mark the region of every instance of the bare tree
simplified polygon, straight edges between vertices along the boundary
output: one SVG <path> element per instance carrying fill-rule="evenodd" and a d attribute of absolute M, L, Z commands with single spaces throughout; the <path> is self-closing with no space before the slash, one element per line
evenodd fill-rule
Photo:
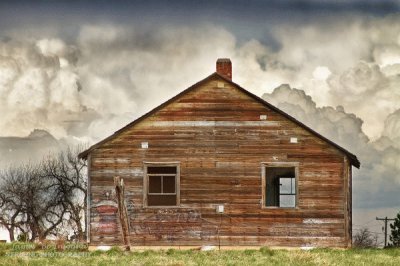
<path fill-rule="evenodd" d="M 37 239 L 41 240 L 51 235 L 56 235 L 63 231 L 73 234 L 75 239 L 84 240 L 86 235 L 85 222 L 85 214 L 87 194 L 86 189 L 87 185 L 86 170 L 86 166 L 85 162 L 77 157 L 80 148 L 73 149 L 69 148 L 54 156 L 49 156 L 43 159 L 40 163 L 36 164 L 27 163 L 17 167 L 11 167 L 0 172 L 0 225 L 8 230 L 12 242 L 15 238 L 14 234 L 17 230 L 23 233 L 29 233 L 31 241 Z"/>
<path fill-rule="evenodd" d="M 46 158 L 42 163 L 42 168 L 44 173 L 48 179 L 52 180 L 52 187 L 58 191 L 62 196 L 62 201 L 66 208 L 64 216 L 70 228 L 73 232 L 73 237 L 78 240 L 84 240 L 86 237 L 86 218 L 85 211 L 87 207 L 87 186 L 86 163 L 84 160 L 78 159 L 78 154 L 82 149 L 78 148 L 69 148 L 61 152 L 56 156 Z"/>
<path fill-rule="evenodd" d="M 0 185 L 0 225 L 8 230 L 10 240 L 13 241 L 15 240 L 15 233 L 16 229 L 20 229 L 20 231 L 25 231 L 23 227 L 24 226 L 23 215 L 23 207 L 22 203 L 19 198 L 15 198 L 12 191 L 18 191 L 20 185 L 18 182 L 14 182 L 19 178 L 15 176 L 18 175 L 22 172 L 17 172 L 10 168 L 2 172 L 1 176 Z"/>
<path fill-rule="evenodd" d="M 359 230 L 358 231 L 353 237 L 353 246 L 357 248 L 376 248 L 378 245 L 378 238 L 376 234 L 375 235 L 371 232 L 370 232 L 368 228 L 363 228 Z"/>
<path fill-rule="evenodd" d="M 12 167 L 5 171 L 2 176 L 3 180 L 2 192 L 4 201 L 9 213 L 15 213 L 8 219 L 10 238 L 13 236 L 13 230 L 19 225 L 19 229 L 23 231 L 29 231 L 32 240 L 38 238 L 43 239 L 50 235 L 53 231 L 62 221 L 64 213 L 66 209 L 62 199 L 62 195 L 56 190 L 52 188 L 52 182 L 43 175 L 40 165 L 36 165 L 28 163 L 17 167 Z"/>

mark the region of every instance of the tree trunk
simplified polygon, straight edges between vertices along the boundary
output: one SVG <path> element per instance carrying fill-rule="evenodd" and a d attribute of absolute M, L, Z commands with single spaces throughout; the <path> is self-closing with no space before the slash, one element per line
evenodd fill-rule
<path fill-rule="evenodd" d="M 12 226 L 8 229 L 9 233 L 9 237 L 11 242 L 15 241 L 14 228 L 15 230 L 14 226 Z"/>
<path fill-rule="evenodd" d="M 87 210 L 87 199 L 88 187 L 86 191 L 85 190 L 84 203 L 84 223 L 85 221 L 84 227 L 85 229 L 83 233 L 84 234 L 83 237 L 84 240 L 89 240 L 87 239 L 88 233 L 88 212 L 90 212 L 90 210 Z"/>
<path fill-rule="evenodd" d="M 76 214 L 78 219 L 75 220 L 76 225 L 77 227 L 78 235 L 78 239 L 79 241 L 83 241 L 84 239 L 84 234 L 81 222 L 81 219 L 79 219 L 79 214 L 80 213 Z M 79 208 L 78 210 L 75 212 L 79 212 Z"/>

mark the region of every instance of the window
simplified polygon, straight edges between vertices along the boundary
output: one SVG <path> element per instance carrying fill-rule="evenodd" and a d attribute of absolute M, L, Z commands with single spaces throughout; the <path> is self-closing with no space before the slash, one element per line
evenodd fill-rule
<path fill-rule="evenodd" d="M 297 167 L 288 163 L 282 165 L 278 164 L 278 165 L 273 164 L 263 165 L 263 203 L 265 207 L 281 207 L 292 208 L 296 207 L 297 188 L 296 185 L 296 171 Z"/>
<path fill-rule="evenodd" d="M 295 178 L 294 176 L 292 177 L 280 177 L 279 180 L 279 207 L 295 207 L 296 195 L 296 189 Z"/>
<path fill-rule="evenodd" d="M 145 166 L 146 170 L 145 187 L 145 205 L 150 206 L 175 206 L 179 205 L 179 169 L 177 165 L 156 165 L 153 164 Z"/>

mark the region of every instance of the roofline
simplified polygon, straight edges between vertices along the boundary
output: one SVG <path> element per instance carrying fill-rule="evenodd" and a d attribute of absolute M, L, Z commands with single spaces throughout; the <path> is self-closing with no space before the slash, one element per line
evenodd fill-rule
<path fill-rule="evenodd" d="M 217 77 L 222 79 L 230 84 L 234 86 L 258 102 L 278 113 L 310 132 L 312 134 L 323 140 L 342 152 L 347 156 L 351 164 L 357 168 L 360 168 L 360 162 L 356 156 L 334 142 L 325 137 L 288 114 L 269 103 L 260 97 L 248 91 L 232 81 L 221 75 L 215 72 L 181 92 L 160 105 L 151 110 L 135 120 L 118 130 L 113 134 L 109 136 L 101 141 L 93 145 L 86 150 L 80 153 L 78 157 L 82 159 L 86 159 L 90 152 L 103 144 L 108 141 L 112 139 L 122 132 L 140 122 L 146 118 L 164 107 L 178 98 L 212 78 Z"/>
<path fill-rule="evenodd" d="M 164 107 L 189 91 L 197 87 L 203 83 L 204 83 L 216 75 L 220 77 L 223 77 L 221 76 L 215 72 L 186 89 L 176 95 L 148 112 L 116 131 L 111 135 L 107 137 L 99 142 L 93 145 L 86 150 L 77 155 L 79 158 L 86 159 L 88 154 L 94 149 L 95 149 L 100 146 L 104 143 L 110 140 L 117 135 L 126 129 L 140 122 L 146 118 Z"/>

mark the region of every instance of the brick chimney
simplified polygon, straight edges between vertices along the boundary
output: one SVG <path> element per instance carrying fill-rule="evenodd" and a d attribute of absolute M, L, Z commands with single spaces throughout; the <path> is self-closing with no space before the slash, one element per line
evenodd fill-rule
<path fill-rule="evenodd" d="M 230 80 L 232 80 L 232 64 L 229 58 L 219 58 L 216 63 L 216 72 L 221 75 L 225 77 Z"/>

